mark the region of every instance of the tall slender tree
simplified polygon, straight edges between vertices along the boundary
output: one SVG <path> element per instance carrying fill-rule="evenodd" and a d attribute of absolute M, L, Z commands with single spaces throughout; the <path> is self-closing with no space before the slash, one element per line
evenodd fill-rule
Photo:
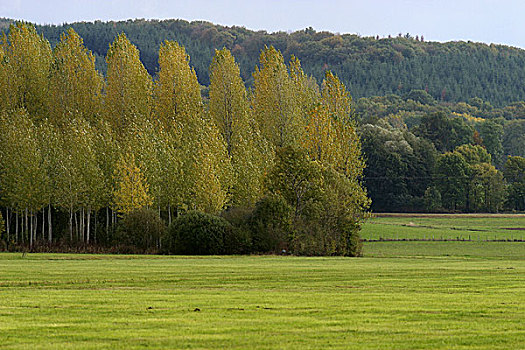
<path fill-rule="evenodd" d="M 140 124 L 141 122 L 150 118 L 152 102 L 152 80 L 148 73 L 141 62 L 138 49 L 127 39 L 126 35 L 122 33 L 116 37 L 115 41 L 110 46 L 106 57 L 107 69 L 107 81 L 105 107 L 106 109 L 106 116 L 120 137 L 125 136 L 131 124 L 134 123 Z"/>
<path fill-rule="evenodd" d="M 225 143 L 227 152 L 232 164 L 234 172 L 234 181 L 232 189 L 232 205 L 251 206 L 261 195 L 263 173 L 267 167 L 268 155 L 264 154 L 264 147 L 265 143 L 260 134 L 257 124 L 250 119 L 250 111 L 245 87 L 241 77 L 239 67 L 228 49 L 216 50 L 210 69 L 209 112 L 210 117 L 215 123 Z"/>
<path fill-rule="evenodd" d="M 301 111 L 296 100 L 294 93 L 293 85 L 283 58 L 281 53 L 272 46 L 266 48 L 261 52 L 260 59 L 260 67 L 257 67 L 253 75 L 254 79 L 252 102 L 252 106 L 256 120 L 258 121 L 263 136 L 273 144 L 278 147 L 296 145 L 299 141 L 304 128 L 304 121 L 300 118 Z"/>
<path fill-rule="evenodd" d="M 9 44 L 6 55 L 9 61 L 12 76 L 10 80 L 10 87 L 15 95 L 15 104 L 11 107 L 21 107 L 26 109 L 31 117 L 37 121 L 47 116 L 49 78 L 52 59 L 52 51 L 49 42 L 36 32 L 35 28 L 28 24 L 18 23 L 15 25 L 11 25 L 9 32 Z"/>
<path fill-rule="evenodd" d="M 159 63 L 160 69 L 155 90 L 155 112 L 158 120 L 168 131 L 176 136 L 176 148 L 180 163 L 182 177 L 174 180 L 178 181 L 170 187 L 175 190 L 171 197 L 170 203 L 180 207 L 198 209 L 210 212 L 216 212 L 222 209 L 229 199 L 228 192 L 231 185 L 231 166 L 224 142 L 214 122 L 204 114 L 203 104 L 200 89 L 195 72 L 189 65 L 189 57 L 183 47 L 173 42 L 165 42 L 161 47 L 159 53 Z M 172 202 L 182 199 L 179 203 Z"/>
<path fill-rule="evenodd" d="M 53 52 L 54 56 L 50 81 L 50 91 L 52 98 L 49 112 L 51 119 L 55 124 L 60 125 L 68 122 L 70 118 L 80 117 L 81 116 L 91 122 L 98 121 L 101 112 L 102 102 L 103 77 L 95 70 L 95 58 L 93 54 L 84 47 L 82 38 L 70 27 L 67 32 L 61 34 L 60 41 L 55 48 Z"/>

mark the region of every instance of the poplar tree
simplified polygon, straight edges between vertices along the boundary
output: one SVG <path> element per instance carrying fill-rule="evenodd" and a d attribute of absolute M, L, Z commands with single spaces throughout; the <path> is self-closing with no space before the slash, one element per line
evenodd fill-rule
<path fill-rule="evenodd" d="M 170 203 L 176 204 L 182 209 L 188 208 L 201 210 L 209 212 L 218 212 L 225 206 L 229 198 L 228 191 L 231 184 L 231 166 L 224 143 L 215 124 L 204 113 L 200 89 L 195 72 L 189 65 L 189 57 L 186 53 L 184 48 L 176 43 L 167 41 L 161 47 L 159 51 L 159 72 L 155 90 L 155 111 L 158 121 L 171 133 L 176 135 L 175 145 L 177 156 L 180 160 L 181 177 L 169 187 L 175 190 L 171 195 Z M 179 203 L 173 203 L 179 198 L 183 200 Z"/>
<path fill-rule="evenodd" d="M 84 47 L 82 38 L 70 27 L 67 32 L 61 34 L 60 41 L 55 48 L 53 52 L 54 56 L 50 81 L 50 91 L 52 98 L 52 105 L 49 110 L 51 119 L 56 125 L 62 125 L 67 122 L 72 118 L 81 116 L 91 122 L 96 121 L 100 115 L 102 104 L 102 99 L 103 77 L 95 70 L 95 58 L 93 54 Z"/>
<path fill-rule="evenodd" d="M 333 149 L 330 156 L 331 162 L 335 169 L 355 181 L 359 181 L 362 176 L 365 165 L 361 152 L 361 144 L 356 131 L 355 121 L 353 117 L 352 99 L 343 83 L 333 74 L 327 70 L 322 86 L 321 97 L 321 102 L 324 107 L 324 112 L 330 116 L 332 127 L 332 145 Z"/>
<path fill-rule="evenodd" d="M 152 97 L 152 80 L 148 73 L 141 62 L 138 49 L 127 39 L 126 35 L 122 33 L 116 37 L 114 41 L 110 46 L 106 56 L 107 70 L 107 81 L 105 107 L 106 107 L 106 116 L 111 123 L 113 128 L 121 137 L 126 135 L 131 124 L 135 123 L 139 124 L 150 117 Z"/>
<path fill-rule="evenodd" d="M 49 76 L 52 60 L 52 51 L 49 42 L 36 32 L 35 28 L 28 24 L 18 23 L 15 25 L 11 25 L 8 38 L 9 42 L 8 46 L 3 45 L 7 48 L 6 56 L 9 61 L 11 78 L 9 87 L 15 95 L 13 107 L 21 107 L 26 109 L 31 117 L 35 120 L 39 120 L 47 116 Z"/>
<path fill-rule="evenodd" d="M 4 111 L 12 109 L 16 105 L 18 77 L 14 74 L 13 67 L 8 57 L 9 45 L 5 33 L 2 33 L 2 36 L 0 40 L 0 111 Z"/>
<path fill-rule="evenodd" d="M 282 54 L 272 46 L 266 48 L 261 52 L 259 65 L 253 74 L 254 80 L 252 102 L 252 106 L 256 120 L 258 121 L 262 135 L 276 147 L 280 147 L 294 145 L 300 140 L 304 127 L 304 123 L 300 116 L 300 109 L 296 100 L 293 85 L 283 58 Z"/>
<path fill-rule="evenodd" d="M 115 177 L 116 187 L 113 193 L 114 198 L 113 201 L 115 207 L 118 212 L 122 214 L 127 214 L 137 209 L 149 206 L 153 203 L 153 199 L 149 192 L 149 186 L 141 170 L 137 165 L 133 154 L 128 152 L 120 157 L 115 168 Z"/>
<path fill-rule="evenodd" d="M 49 180 L 45 171 L 42 166 L 43 161 L 37 138 L 38 131 L 27 112 L 22 108 L 9 113 L 5 113 L 0 116 L 0 167 L 0 182 L 2 186 L 3 197 L 6 205 L 24 217 L 23 223 L 24 231 L 31 246 L 36 238 L 36 227 L 34 214 L 47 204 L 48 195 L 46 191 Z M 26 237 L 22 236 L 22 241 Z"/>
<path fill-rule="evenodd" d="M 251 206 L 261 196 L 263 171 L 267 168 L 267 159 L 268 155 L 264 154 L 264 143 L 257 126 L 250 118 L 250 111 L 245 87 L 241 77 L 239 67 L 228 49 L 216 50 L 210 69 L 209 112 L 210 117 L 216 124 L 225 143 L 227 152 L 232 164 L 234 172 L 234 183 L 232 189 L 232 205 Z"/>

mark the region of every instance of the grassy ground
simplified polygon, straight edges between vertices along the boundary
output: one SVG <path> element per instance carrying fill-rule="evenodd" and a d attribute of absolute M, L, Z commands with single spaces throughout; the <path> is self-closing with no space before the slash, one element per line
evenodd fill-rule
<path fill-rule="evenodd" d="M 516 239 L 525 240 L 525 215 L 438 215 L 424 214 L 426 215 L 408 214 L 404 215 L 380 214 L 371 219 L 363 226 L 362 237 L 366 239 L 430 239 L 459 239 L 482 240 L 512 240 Z"/>
<path fill-rule="evenodd" d="M 406 245 L 420 242 L 378 242 L 365 244 L 365 258 L 241 257 L 179 257 L 33 254 L 0 254 L 0 347 L 8 349 L 77 348 L 163 348 L 314 349 L 326 348 L 353 349 L 518 349 L 525 345 L 525 243 L 442 242 L 450 245 L 419 245 L 415 250 Z M 442 256 L 445 249 L 451 252 L 450 256 Z M 462 244 L 470 244 L 466 254 Z"/>

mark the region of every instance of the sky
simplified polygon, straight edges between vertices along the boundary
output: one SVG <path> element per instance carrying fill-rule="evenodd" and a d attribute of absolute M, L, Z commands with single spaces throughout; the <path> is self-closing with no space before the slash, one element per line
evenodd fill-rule
<path fill-rule="evenodd" d="M 170 1 L 152 0 L 81 0 L 60 1 L 56 0 L 0 0 L 0 17 L 24 20 L 40 24 L 61 24 L 79 21 L 110 20 L 122 20 L 138 18 L 155 19 L 168 19 L 203 20 L 228 26 L 242 26 L 254 30 L 265 30 L 269 32 L 301 30 L 312 26 L 317 31 L 358 34 L 364 36 L 384 36 L 410 33 L 412 36 L 423 35 L 427 41 L 455 41 L 459 40 L 502 44 L 525 48 L 525 0 L 320 0 L 174 0 Z"/>

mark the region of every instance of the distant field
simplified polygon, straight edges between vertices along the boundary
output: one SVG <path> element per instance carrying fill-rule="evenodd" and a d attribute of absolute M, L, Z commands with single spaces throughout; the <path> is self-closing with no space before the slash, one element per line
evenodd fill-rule
<path fill-rule="evenodd" d="M 450 242 L 365 242 L 365 258 L 314 258 L 263 256 L 221 257 L 126 256 L 45 254 L 0 254 L 0 347 L 6 349 L 138 349 L 142 348 L 195 349 L 519 349 L 525 344 L 523 321 L 525 317 L 525 270 L 524 243 Z"/>
<path fill-rule="evenodd" d="M 418 241 L 414 242 L 400 241 L 383 241 L 379 242 L 364 242 L 364 253 L 365 257 L 444 257 L 501 259 L 511 260 L 516 259 L 521 260 L 525 259 L 525 242 L 480 242 L 446 241 L 434 242 Z"/>
<path fill-rule="evenodd" d="M 365 223 L 361 232 L 362 238 L 369 240 L 390 239 L 433 239 L 440 240 L 444 239 L 487 240 L 525 240 L 525 215 L 521 214 L 457 214 L 453 215 L 447 214 L 376 214 L 376 216 Z"/>

